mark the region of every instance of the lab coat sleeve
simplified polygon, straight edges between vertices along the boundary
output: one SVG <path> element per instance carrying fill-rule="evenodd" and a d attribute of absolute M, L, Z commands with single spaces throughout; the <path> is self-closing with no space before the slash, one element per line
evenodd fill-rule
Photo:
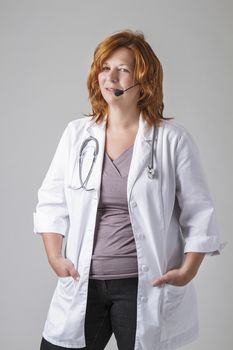
<path fill-rule="evenodd" d="M 185 244 L 184 248 L 184 252 L 204 252 L 208 255 L 212 255 L 219 254 L 225 244 L 220 244 L 219 235 L 219 230 L 214 205 L 210 194 L 201 162 L 198 148 L 189 132 L 185 131 L 182 135 L 178 143 L 176 151 L 176 194 L 180 209 L 179 221 Z"/>
<path fill-rule="evenodd" d="M 65 198 L 64 187 L 65 169 L 67 169 L 68 158 L 69 130 L 69 124 L 64 131 L 58 145 L 46 175 L 38 192 L 38 201 L 35 212 L 33 213 L 34 233 L 42 233 L 44 232 L 59 233 L 65 236 L 69 225 L 69 218 L 66 200 Z"/>

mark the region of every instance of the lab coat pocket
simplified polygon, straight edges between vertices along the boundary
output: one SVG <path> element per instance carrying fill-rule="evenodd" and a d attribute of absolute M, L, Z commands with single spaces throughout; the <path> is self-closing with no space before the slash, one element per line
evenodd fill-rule
<path fill-rule="evenodd" d="M 69 165 L 68 178 L 68 189 L 78 189 L 81 185 L 79 177 L 79 159 L 77 154 L 73 155 L 72 154 Z"/>
<path fill-rule="evenodd" d="M 160 308 L 162 324 L 161 325 L 161 341 L 164 341 L 179 334 L 183 333 L 185 325 L 184 318 L 185 320 L 184 308 L 186 300 L 185 296 L 187 291 L 187 285 L 183 286 L 176 286 L 169 284 L 164 284 L 163 289 Z"/>
<path fill-rule="evenodd" d="M 53 295 L 49 310 L 47 319 L 46 324 L 46 328 L 48 334 L 49 331 L 50 336 L 57 336 L 63 331 L 66 321 L 69 316 L 70 310 L 74 296 L 75 288 L 75 282 L 71 276 L 66 277 L 59 277 L 57 285 Z"/>
<path fill-rule="evenodd" d="M 57 288 L 57 292 L 60 297 L 64 299 L 72 299 L 74 292 L 75 288 L 74 287 L 75 282 L 73 278 L 74 277 L 68 276 L 66 277 L 59 277 L 58 282 Z"/>

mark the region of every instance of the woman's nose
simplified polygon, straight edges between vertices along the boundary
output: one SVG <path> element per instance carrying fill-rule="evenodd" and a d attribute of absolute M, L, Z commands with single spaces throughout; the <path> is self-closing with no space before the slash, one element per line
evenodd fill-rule
<path fill-rule="evenodd" d="M 108 72 L 109 74 L 108 75 L 108 79 L 112 82 L 117 82 L 118 80 L 118 75 L 116 71 L 113 70 Z"/>

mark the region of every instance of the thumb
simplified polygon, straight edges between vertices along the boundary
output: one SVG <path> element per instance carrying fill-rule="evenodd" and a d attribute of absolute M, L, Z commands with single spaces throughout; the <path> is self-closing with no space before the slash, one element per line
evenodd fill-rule
<path fill-rule="evenodd" d="M 167 274 L 164 275 L 157 279 L 153 281 L 152 280 L 152 285 L 155 286 L 159 287 L 160 286 L 164 284 L 165 283 L 167 283 Z"/>
<path fill-rule="evenodd" d="M 73 279 L 78 281 L 80 277 L 79 272 L 78 274 L 78 270 L 77 272 L 75 268 L 74 265 L 70 267 L 69 271 L 70 277 L 71 275 Z"/>

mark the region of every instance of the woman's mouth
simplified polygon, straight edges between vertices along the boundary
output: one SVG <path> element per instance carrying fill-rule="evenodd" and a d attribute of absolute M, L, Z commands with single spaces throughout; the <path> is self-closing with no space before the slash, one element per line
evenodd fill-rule
<path fill-rule="evenodd" d="M 115 93 L 115 90 L 117 89 L 113 88 L 106 88 L 106 90 L 110 92 Z"/>

